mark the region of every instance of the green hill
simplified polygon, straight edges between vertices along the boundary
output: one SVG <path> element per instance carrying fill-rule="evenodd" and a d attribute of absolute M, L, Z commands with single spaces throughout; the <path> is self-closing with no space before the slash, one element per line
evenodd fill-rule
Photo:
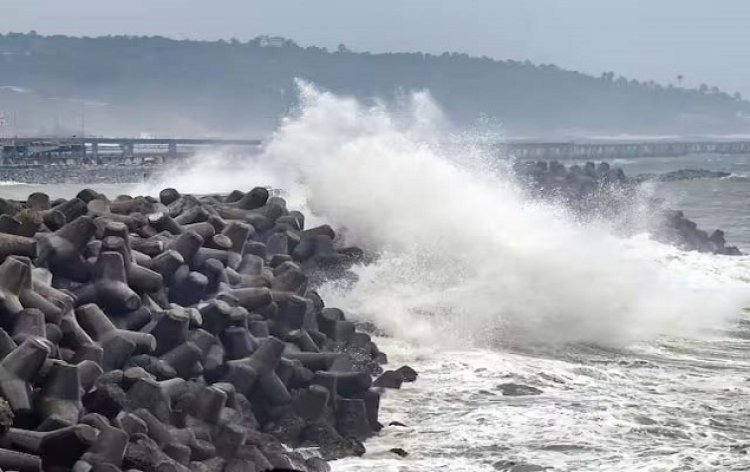
<path fill-rule="evenodd" d="M 350 52 L 344 46 L 333 52 L 317 47 L 301 47 L 286 39 L 260 38 L 244 43 L 233 41 L 180 41 L 157 37 L 112 37 L 82 38 L 12 33 L 0 36 L 0 108 L 9 123 L 14 115 L 18 132 L 74 133 L 83 128 L 89 133 L 218 134 L 243 135 L 267 132 L 296 101 L 294 77 L 306 79 L 331 91 L 367 98 L 391 99 L 410 90 L 428 89 L 454 123 L 468 126 L 484 116 L 502 123 L 508 134 L 611 133 L 678 133 L 737 132 L 747 130 L 750 102 L 710 87 L 691 90 L 615 77 L 612 72 L 596 77 L 552 66 L 472 57 L 462 54 L 431 55 L 419 53 L 378 54 Z"/>

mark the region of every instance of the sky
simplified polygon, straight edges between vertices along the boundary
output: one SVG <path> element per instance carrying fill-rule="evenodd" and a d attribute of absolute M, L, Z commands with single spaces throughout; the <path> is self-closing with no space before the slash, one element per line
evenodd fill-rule
<path fill-rule="evenodd" d="M 453 51 L 502 59 L 531 60 L 598 75 L 607 70 L 631 78 L 677 84 L 677 75 L 684 76 L 683 85 L 695 87 L 702 83 L 750 96 L 750 65 L 746 48 L 750 41 L 750 0 L 267 0 L 1 0 L 0 32 L 25 32 L 34 30 L 41 34 L 95 35 L 116 34 L 159 35 L 176 38 L 206 39 L 233 38 L 244 40 L 260 35 L 285 36 L 305 46 L 314 45 L 334 48 L 341 42 L 354 51 L 419 51 L 435 53 Z"/>

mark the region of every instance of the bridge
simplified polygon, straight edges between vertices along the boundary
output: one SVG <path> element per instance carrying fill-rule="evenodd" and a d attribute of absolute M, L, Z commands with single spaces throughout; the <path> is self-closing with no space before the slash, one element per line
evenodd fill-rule
<path fill-rule="evenodd" d="M 168 138 L 71 137 L 67 138 L 10 138 L 0 139 L 2 165 L 42 165 L 51 163 L 66 164 L 86 163 L 90 164 L 155 162 L 162 163 L 196 154 L 202 151 L 220 148 L 227 152 L 245 156 L 259 150 L 262 142 L 256 139 Z M 750 140 L 695 139 L 675 140 L 615 141 L 596 140 L 570 141 L 552 141 L 511 139 L 497 146 L 498 152 L 523 159 L 556 160 L 575 159 L 596 160 L 621 158 L 676 157 L 694 154 L 750 154 Z"/>
<path fill-rule="evenodd" d="M 125 138 L 103 137 L 70 137 L 68 138 L 8 138 L 0 139 L 1 158 L 4 165 L 15 165 L 57 163 L 69 164 L 82 162 L 96 164 L 102 164 L 112 162 L 144 162 L 152 161 L 161 163 L 195 154 L 201 151 L 219 148 L 245 154 L 260 147 L 262 141 L 255 139 L 170 138 Z"/>

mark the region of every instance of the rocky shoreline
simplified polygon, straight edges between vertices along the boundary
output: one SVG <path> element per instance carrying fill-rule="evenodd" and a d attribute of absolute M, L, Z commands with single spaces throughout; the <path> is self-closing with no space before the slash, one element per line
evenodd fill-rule
<path fill-rule="evenodd" d="M 337 308 L 327 307 L 315 289 L 320 280 L 352 276 L 348 269 L 364 257 L 362 250 L 341 246 L 332 227 L 306 228 L 304 214 L 288 209 L 284 200 L 259 187 L 246 192 L 196 197 L 165 188 L 157 198 L 120 196 L 112 200 L 88 188 L 69 200 L 52 200 L 44 193 L 33 193 L 24 201 L 0 200 L 0 307 L 0 451 L 0 470 L 35 471 L 263 471 L 278 469 L 318 472 L 330 469 L 326 461 L 365 452 L 362 441 L 379 431 L 378 410 L 382 391 L 416 379 L 417 373 L 407 367 L 382 373 L 386 357 L 366 333 Z"/>
<path fill-rule="evenodd" d="M 612 167 L 606 162 L 596 163 L 588 162 L 583 166 L 575 165 L 567 166 L 557 161 L 517 161 L 513 168 L 516 176 L 527 191 L 535 198 L 558 202 L 568 207 L 577 215 L 582 217 L 605 216 L 610 218 L 627 213 L 639 197 L 639 189 L 642 179 L 638 177 L 629 178 L 621 168 Z M 653 217 L 649 229 L 655 239 L 675 246 L 684 250 L 726 255 L 742 255 L 737 247 L 727 245 L 724 231 L 717 229 L 710 233 L 699 228 L 695 222 L 685 217 L 683 212 L 664 208 L 660 201 L 650 200 L 646 202 L 648 213 Z M 706 178 L 710 176 L 704 172 L 682 172 L 664 174 L 666 179 L 676 179 L 680 176 L 687 178 Z M 715 177 L 724 177 L 723 173 Z"/>

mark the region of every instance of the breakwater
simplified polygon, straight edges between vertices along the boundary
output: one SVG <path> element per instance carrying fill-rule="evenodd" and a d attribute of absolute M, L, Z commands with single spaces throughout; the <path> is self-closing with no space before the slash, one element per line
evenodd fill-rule
<path fill-rule="evenodd" d="M 416 372 L 407 367 L 382 373 L 386 355 L 341 310 L 327 306 L 315 290 L 318 282 L 352 275 L 348 269 L 365 256 L 360 249 L 342 246 L 329 226 L 306 228 L 304 214 L 288 209 L 284 200 L 259 187 L 247 192 L 236 191 L 226 196 L 197 197 L 166 188 L 157 198 L 120 196 L 112 200 L 87 188 L 70 200 L 52 200 L 45 193 L 33 193 L 24 201 L 0 200 L 0 289 L 3 315 L 0 321 L 0 469 L 9 470 L 264 471 L 274 469 L 328 471 L 327 460 L 364 453 L 362 441 L 379 430 L 378 412 L 381 389 L 416 379 Z"/>
<path fill-rule="evenodd" d="M 645 228 L 656 239 L 685 250 L 727 255 L 741 255 L 738 247 L 727 245 L 724 231 L 717 229 L 710 232 L 700 229 L 696 223 L 686 217 L 683 212 L 664 208 L 660 201 L 644 198 L 640 193 L 642 179 L 628 177 L 621 168 L 613 167 L 605 162 L 566 166 L 558 161 L 518 161 L 514 167 L 515 175 L 533 197 L 561 203 L 580 216 L 587 217 L 596 216 L 616 220 L 619 216 L 626 215 L 635 207 L 642 206 L 636 217 L 645 221 Z M 704 177 L 723 177 L 723 173 L 715 174 L 697 173 Z"/>

